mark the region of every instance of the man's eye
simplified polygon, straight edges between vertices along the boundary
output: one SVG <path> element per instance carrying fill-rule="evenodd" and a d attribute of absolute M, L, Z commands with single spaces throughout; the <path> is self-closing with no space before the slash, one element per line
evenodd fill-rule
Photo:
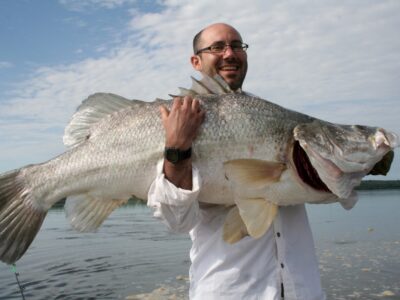
<path fill-rule="evenodd" d="M 234 49 L 234 51 L 237 50 L 242 50 L 242 43 L 232 43 L 231 47 L 233 51 Z"/>
<path fill-rule="evenodd" d="M 212 45 L 211 47 L 211 51 L 219 52 L 224 50 L 225 45 Z"/>

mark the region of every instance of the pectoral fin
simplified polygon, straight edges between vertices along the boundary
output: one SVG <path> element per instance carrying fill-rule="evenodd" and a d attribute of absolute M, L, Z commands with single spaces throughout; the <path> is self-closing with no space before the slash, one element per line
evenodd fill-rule
<path fill-rule="evenodd" d="M 223 237 L 224 241 L 230 244 L 236 243 L 244 237 L 248 235 L 248 233 L 245 225 L 239 213 L 239 210 L 237 206 L 235 206 L 229 211 L 227 216 L 225 220 L 223 231 Z"/>
<path fill-rule="evenodd" d="M 233 182 L 236 185 L 243 186 L 247 188 L 255 189 L 259 189 L 279 180 L 282 173 L 286 168 L 286 166 L 284 163 L 274 162 L 252 159 L 238 159 L 225 162 L 224 165 L 225 174 L 228 180 Z"/>
<path fill-rule="evenodd" d="M 239 199 L 235 201 L 239 210 L 239 213 L 246 227 L 248 234 L 254 238 L 260 238 L 268 230 L 276 216 L 278 211 L 278 206 L 261 198 L 255 199 Z"/>

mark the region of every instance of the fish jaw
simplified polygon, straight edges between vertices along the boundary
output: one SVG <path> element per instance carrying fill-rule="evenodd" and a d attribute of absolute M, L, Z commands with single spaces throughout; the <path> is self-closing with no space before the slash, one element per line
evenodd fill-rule
<path fill-rule="evenodd" d="M 302 147 L 307 154 L 310 162 L 313 167 L 317 172 L 317 176 L 323 184 L 322 186 L 326 187 L 326 189 L 340 198 L 346 198 L 350 197 L 352 192 L 354 188 L 360 184 L 362 179 L 368 172 L 359 172 L 345 173 L 341 170 L 330 160 L 323 157 L 316 152 L 310 147 L 309 148 L 307 144 L 303 144 Z M 301 178 L 304 180 L 304 177 Z M 308 183 L 307 181 L 304 182 Z"/>
<path fill-rule="evenodd" d="M 340 198 L 345 198 L 350 197 L 354 188 L 360 184 L 363 177 L 368 174 L 379 163 L 383 160 L 390 160 L 376 173 L 370 174 L 381 174 L 385 175 L 389 170 L 391 162 L 391 158 L 386 155 L 399 145 L 399 137 L 394 133 L 386 131 L 380 128 L 355 125 L 354 126 L 333 124 L 317 120 L 310 123 L 297 125 L 294 130 L 294 138 L 298 142 L 307 155 L 309 160 L 316 171 L 319 177 L 330 191 Z"/>

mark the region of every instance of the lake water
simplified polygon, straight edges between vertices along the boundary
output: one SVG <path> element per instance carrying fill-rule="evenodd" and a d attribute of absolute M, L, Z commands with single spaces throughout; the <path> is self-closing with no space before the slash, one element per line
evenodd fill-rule
<path fill-rule="evenodd" d="M 97 233 L 80 234 L 73 231 L 66 220 L 62 209 L 51 209 L 37 237 L 23 258 L 17 262 L 18 277 L 24 288 L 25 300 L 38 299 L 187 299 L 189 258 L 190 239 L 186 236 L 171 234 L 156 220 L 151 216 L 151 211 L 147 207 L 129 205 L 116 210 L 105 222 Z M 387 191 L 359 192 L 359 201 L 353 210 L 347 212 L 337 204 L 307 206 L 320 264 L 322 282 L 328 298 L 333 300 L 350 299 L 400 299 L 400 222 L 398 216 L 400 212 L 400 189 Z M 9 265 L 0 263 L 0 299 L 22 299 L 14 274 Z"/>

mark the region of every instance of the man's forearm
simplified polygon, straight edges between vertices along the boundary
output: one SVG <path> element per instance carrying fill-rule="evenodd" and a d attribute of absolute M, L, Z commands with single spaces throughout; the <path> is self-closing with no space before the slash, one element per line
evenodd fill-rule
<path fill-rule="evenodd" d="M 163 170 L 164 172 L 165 178 L 177 187 L 188 190 L 192 190 L 192 159 L 188 159 L 180 162 L 178 164 L 174 164 L 164 159 L 164 166 Z"/>
<path fill-rule="evenodd" d="M 189 96 L 183 97 L 175 97 L 170 111 L 163 105 L 160 106 L 160 111 L 165 131 L 165 147 L 180 149 L 182 151 L 190 148 L 194 140 L 205 117 L 205 111 L 201 110 L 200 103 L 198 99 L 193 99 Z M 174 164 L 166 159 L 165 158 L 163 170 L 166 179 L 177 187 L 187 190 L 192 190 L 192 160 L 189 158 Z"/>

